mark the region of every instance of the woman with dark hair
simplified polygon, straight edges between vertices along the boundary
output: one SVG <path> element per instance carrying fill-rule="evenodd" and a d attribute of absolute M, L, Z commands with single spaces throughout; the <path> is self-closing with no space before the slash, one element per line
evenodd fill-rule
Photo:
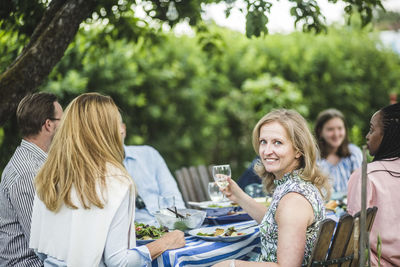
<path fill-rule="evenodd" d="M 381 253 L 380 266 L 400 266 L 400 228 L 398 222 L 398 218 L 400 218 L 400 209 L 397 207 L 400 200 L 400 103 L 387 106 L 376 112 L 372 117 L 370 123 L 370 130 L 366 137 L 368 150 L 374 158 L 372 162 L 367 165 L 367 207 L 378 206 L 378 211 L 370 234 L 371 260 L 372 266 L 378 266 L 378 261 L 377 240 L 379 235 L 382 242 L 381 249 Z M 348 213 L 353 214 L 361 210 L 361 170 L 357 169 L 350 177 L 348 188 Z"/>
<path fill-rule="evenodd" d="M 341 194 L 345 194 L 347 191 L 347 186 L 348 180 L 352 172 L 361 166 L 362 156 L 361 150 L 356 145 L 349 143 L 344 115 L 339 111 L 335 109 L 327 109 L 318 114 L 314 131 L 320 150 L 321 156 L 318 163 L 322 170 L 328 174 L 330 178 L 334 193 Z"/>

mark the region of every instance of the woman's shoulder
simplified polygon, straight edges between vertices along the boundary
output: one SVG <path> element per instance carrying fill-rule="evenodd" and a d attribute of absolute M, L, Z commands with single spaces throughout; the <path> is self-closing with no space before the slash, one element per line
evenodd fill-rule
<path fill-rule="evenodd" d="M 349 165 L 351 172 L 360 167 L 362 163 L 362 160 L 363 158 L 361 149 L 357 146 L 353 144 L 349 144 L 350 157 L 347 158 L 348 165 L 350 162 L 350 167 Z M 346 161 L 346 159 L 342 160 L 345 161 Z"/>
<path fill-rule="evenodd" d="M 289 192 L 294 192 L 309 196 L 314 195 L 319 192 L 317 187 L 309 181 L 304 180 L 299 176 L 297 176 L 288 183 L 285 190 L 287 194 Z"/>
<path fill-rule="evenodd" d="M 360 148 L 356 145 L 352 143 L 349 143 L 348 147 L 351 154 L 354 155 L 362 155 L 362 152 Z"/>
<path fill-rule="evenodd" d="M 400 158 L 396 158 L 398 159 L 391 159 L 374 161 L 370 163 L 368 163 L 367 168 L 368 173 L 375 171 L 383 170 L 384 171 L 394 171 L 399 172 L 400 170 Z"/>
<path fill-rule="evenodd" d="M 123 185 L 129 185 L 131 184 L 131 180 L 126 171 L 122 170 L 121 168 L 110 163 L 107 163 L 106 166 L 106 177 L 107 183 L 117 183 Z"/>
<path fill-rule="evenodd" d="M 317 159 L 317 165 L 321 168 L 329 168 L 330 164 L 325 158 L 319 158 L 321 159 Z"/>
<path fill-rule="evenodd" d="M 396 159 L 390 160 L 384 160 L 374 161 L 367 164 L 367 174 L 369 175 L 378 171 L 400 171 L 400 158 Z M 350 178 L 354 177 L 358 178 L 361 177 L 362 168 L 360 167 L 353 172 Z M 372 176 L 368 177 L 371 178 Z"/>
<path fill-rule="evenodd" d="M 118 175 L 122 175 L 124 172 L 120 167 L 116 166 L 116 165 L 109 162 L 107 162 L 106 165 L 106 174 L 107 176 Z"/>
<path fill-rule="evenodd" d="M 300 177 L 298 177 L 291 182 L 287 184 L 287 186 L 281 196 L 281 198 L 285 195 L 291 193 L 296 193 L 304 197 L 311 205 L 314 211 L 316 216 L 319 218 L 323 215 L 323 204 L 324 202 L 322 197 L 318 189 L 315 185 L 308 181 L 304 180 Z"/>

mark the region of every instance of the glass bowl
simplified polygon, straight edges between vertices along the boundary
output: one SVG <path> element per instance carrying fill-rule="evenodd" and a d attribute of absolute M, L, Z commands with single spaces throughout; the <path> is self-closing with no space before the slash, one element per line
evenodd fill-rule
<path fill-rule="evenodd" d="M 172 230 L 176 229 L 184 231 L 190 229 L 199 228 L 202 224 L 206 216 L 206 212 L 201 210 L 189 209 L 177 209 L 178 213 L 186 217 L 184 218 L 176 218 L 176 215 L 172 212 L 166 209 L 159 210 L 154 215 L 160 225 L 161 226 L 165 226 Z"/>

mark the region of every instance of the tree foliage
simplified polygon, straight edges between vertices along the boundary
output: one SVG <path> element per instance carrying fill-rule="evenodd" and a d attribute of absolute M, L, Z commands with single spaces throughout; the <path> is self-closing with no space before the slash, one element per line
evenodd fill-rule
<path fill-rule="evenodd" d="M 7 119 L 15 110 L 18 102 L 24 95 L 35 90 L 46 78 L 52 69 L 62 57 L 68 45 L 74 38 L 79 26 L 82 22 L 110 24 L 112 30 L 106 33 L 120 38 L 129 37 L 136 40 L 147 33 L 140 24 L 147 24 L 151 21 L 173 25 L 186 18 L 191 25 L 197 25 L 201 18 L 203 4 L 224 2 L 228 4 L 227 15 L 235 0 L 158 0 L 138 1 L 143 7 L 148 17 L 139 21 L 134 15 L 135 11 L 133 7 L 137 5 L 136 0 L 21 0 L 17 1 L 9 0 L 2 0 L 0 8 L 0 30 L 16 32 L 26 46 L 19 55 L 0 77 L 0 125 L 4 124 Z M 325 28 L 323 15 L 320 11 L 317 0 L 287 0 L 294 3 L 291 13 L 296 19 L 296 23 L 301 22 L 305 31 L 314 31 L 318 33 Z M 269 0 L 244 0 L 247 8 L 247 20 L 246 27 L 248 36 L 259 36 L 267 32 L 268 15 L 273 2 Z M 341 0 L 347 4 L 345 11 L 350 14 L 356 9 L 361 16 L 363 26 L 371 20 L 373 7 L 382 7 L 380 0 Z M 334 3 L 338 0 L 327 0 Z M 115 36 L 115 31 L 120 35 Z"/>
<path fill-rule="evenodd" d="M 0 5 L 0 71 L 4 71 L 0 76 L 0 126 L 0 170 L 4 167 L 19 141 L 14 112 L 16 105 L 25 94 L 39 89 L 56 93 L 64 107 L 79 93 L 97 91 L 112 96 L 123 111 L 128 128 L 127 144 L 150 144 L 159 149 L 172 169 L 185 165 L 231 162 L 237 175 L 254 156 L 250 143 L 252 127 L 262 114 L 276 107 L 294 108 L 308 118 L 311 126 L 316 114 L 323 108 L 336 107 L 344 111 L 353 127 L 351 134 L 355 141 L 361 142 L 370 113 L 385 104 L 389 91 L 398 92 L 399 60 L 395 54 L 377 48 L 378 43 L 367 34 L 346 27 L 344 34 L 330 28 L 330 34 L 318 36 L 296 33 L 287 36 L 273 35 L 266 37 L 268 17 L 272 1 L 245 0 L 247 36 L 264 36 L 257 39 L 247 39 L 240 34 L 201 23 L 202 4 L 225 2 L 229 13 L 236 0 L 177 0 L 141 1 L 148 16 L 143 19 L 135 18 L 134 0 L 51 0 L 3 0 Z M 291 13 L 304 31 L 319 32 L 325 31 L 324 20 L 316 1 L 289 1 L 294 3 Z M 341 0 L 347 4 L 346 12 L 361 12 L 361 25 L 369 21 L 372 8 L 381 6 L 380 1 L 369 0 L 365 1 Z M 196 37 L 176 37 L 162 31 L 162 24 L 166 23 L 172 26 L 185 19 L 196 26 Z"/>
<path fill-rule="evenodd" d="M 400 28 L 400 13 L 391 11 L 386 12 L 382 10 L 380 11 L 379 11 L 377 16 L 373 19 L 373 23 L 377 29 L 381 30 L 387 30 L 398 31 Z"/>
<path fill-rule="evenodd" d="M 320 35 L 293 33 L 289 35 L 271 35 L 267 38 L 249 39 L 239 33 L 203 24 L 194 37 L 177 37 L 172 34 L 159 34 L 156 39 L 142 37 L 133 41 L 126 39 L 116 40 L 111 36 L 101 34 L 110 25 L 82 28 L 65 55 L 45 81 L 40 90 L 53 92 L 58 95 L 64 107 L 76 96 L 84 92 L 95 91 L 112 96 L 122 111 L 128 133 L 126 144 L 150 144 L 159 150 L 172 170 L 185 165 L 220 163 L 231 162 L 236 177 L 255 155 L 251 145 L 251 131 L 257 120 L 264 114 L 274 108 L 282 107 L 295 109 L 308 119 L 311 128 L 319 111 L 332 106 L 343 111 L 351 128 L 350 134 L 353 142 L 362 145 L 370 116 L 377 109 L 387 104 L 390 91 L 399 93 L 400 57 L 384 48 L 371 32 L 355 30 L 351 27 L 331 28 L 328 34 Z M 14 120 L 5 126 L 1 147 L 3 158 L 0 163 L 2 169 L 19 141 Z M 0 38 L 0 50 L 13 51 L 14 47 Z"/>

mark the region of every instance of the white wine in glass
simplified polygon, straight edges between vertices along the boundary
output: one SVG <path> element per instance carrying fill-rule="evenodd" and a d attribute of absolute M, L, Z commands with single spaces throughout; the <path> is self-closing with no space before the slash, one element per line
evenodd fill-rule
<path fill-rule="evenodd" d="M 225 178 L 217 178 L 216 182 L 218 186 L 222 189 L 226 188 L 228 185 L 228 183 L 227 178 L 223 177 Z"/>
<path fill-rule="evenodd" d="M 213 168 L 213 177 L 218 186 L 222 189 L 226 188 L 229 184 L 227 179 L 231 177 L 231 169 L 229 164 L 224 164 L 226 165 L 214 165 Z M 223 200 L 226 201 L 228 200 L 224 194 Z"/>

